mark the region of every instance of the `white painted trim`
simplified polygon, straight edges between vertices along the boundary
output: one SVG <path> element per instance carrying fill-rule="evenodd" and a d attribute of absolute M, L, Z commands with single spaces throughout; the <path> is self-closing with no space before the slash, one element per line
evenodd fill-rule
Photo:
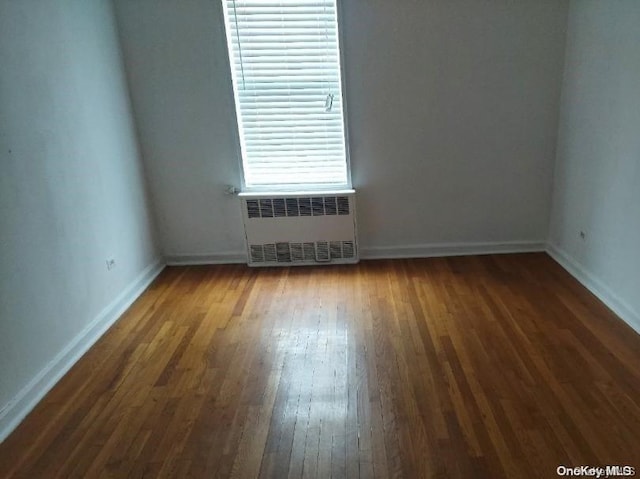
<path fill-rule="evenodd" d="M 200 265 L 215 264 L 247 264 L 247 255 L 245 251 L 239 251 L 237 252 L 232 252 L 212 254 L 202 255 L 178 255 L 165 257 L 165 261 L 167 265 L 172 266 Z"/>
<path fill-rule="evenodd" d="M 71 368 L 120 317 L 145 290 L 164 268 L 164 262 L 156 261 L 148 267 L 108 305 L 76 336 L 24 387 L 0 411 L 0 443 L 8 436 L 55 385 Z"/>
<path fill-rule="evenodd" d="M 275 190 L 266 188 L 261 190 L 259 189 L 254 189 L 243 191 L 237 194 L 239 197 L 248 199 L 257 198 L 297 197 L 330 196 L 349 195 L 353 195 L 357 192 L 353 189 L 346 189 L 342 188 L 334 189 L 327 189 L 326 187 L 323 189 L 315 190 L 311 189 L 295 190 Z"/>
<path fill-rule="evenodd" d="M 546 252 L 577 280 L 600 300 L 610 309 L 633 329 L 640 334 L 640 314 L 637 312 L 622 299 L 614 293 L 612 289 L 601 280 L 592 272 L 587 269 L 565 251 L 556 245 L 548 242 Z"/>
<path fill-rule="evenodd" d="M 541 240 L 538 241 L 481 242 L 459 243 L 436 243 L 417 245 L 378 247 L 360 248 L 360 259 L 372 259 L 414 258 L 431 257 L 456 256 L 513 253 L 536 252 L 545 251 L 546 242 Z"/>
<path fill-rule="evenodd" d="M 534 241 L 489 242 L 479 243 L 440 243 L 386 247 L 359 248 L 359 259 L 383 259 L 452 256 L 490 254 L 536 252 L 544 252 L 546 248 L 546 241 Z M 166 264 L 171 266 L 188 265 L 227 264 L 246 264 L 248 259 L 245 251 L 203 255 L 183 255 L 167 256 L 165 260 Z"/>

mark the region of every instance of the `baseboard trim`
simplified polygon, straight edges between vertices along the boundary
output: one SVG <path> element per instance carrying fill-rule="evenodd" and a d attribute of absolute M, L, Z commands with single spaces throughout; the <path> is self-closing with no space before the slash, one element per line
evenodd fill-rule
<path fill-rule="evenodd" d="M 71 368 L 120 317 L 146 289 L 162 270 L 165 266 L 162 261 L 157 261 L 149 266 L 107 306 L 77 335 L 11 400 L 0 410 L 0 444 L 9 435 L 55 385 Z"/>
<path fill-rule="evenodd" d="M 439 243 L 420 245 L 409 245 L 403 246 L 360 248 L 360 259 L 383 259 L 429 257 L 514 253 L 533 252 L 544 252 L 546 248 L 546 241 L 515 241 L 509 242 L 459 243 Z M 203 265 L 214 264 L 240 264 L 247 263 L 246 252 L 230 252 L 224 253 L 201 255 L 177 255 L 164 257 L 166 264 L 170 266 Z"/>
<path fill-rule="evenodd" d="M 546 245 L 545 241 L 512 241 L 508 242 L 484 242 L 462 243 L 435 243 L 429 244 L 386 247 L 380 247 L 360 248 L 360 254 L 361 259 L 379 259 L 412 258 L 455 256 L 535 252 L 541 252 L 545 251 Z"/>
<path fill-rule="evenodd" d="M 203 255 L 177 255 L 164 257 L 167 265 L 172 266 L 200 265 L 217 264 L 236 264 L 247 263 L 247 254 L 243 251 L 241 252 L 233 252 L 213 254 Z"/>
<path fill-rule="evenodd" d="M 640 314 L 632 309 L 629 305 L 612 291 L 612 289 L 565 251 L 556 245 L 548 242 L 546 252 L 570 274 L 600 300 L 619 317 L 640 335 Z"/>

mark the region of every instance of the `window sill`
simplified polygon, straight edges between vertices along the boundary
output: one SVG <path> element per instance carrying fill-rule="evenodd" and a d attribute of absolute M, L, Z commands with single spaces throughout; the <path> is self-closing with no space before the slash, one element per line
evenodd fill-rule
<path fill-rule="evenodd" d="M 350 195 L 355 194 L 355 190 L 351 188 L 337 188 L 333 189 L 329 188 L 319 190 L 315 189 L 281 190 L 276 189 L 270 190 L 249 190 L 238 193 L 238 196 L 245 198 L 256 198 L 268 196 L 273 197 L 282 197 L 317 196 L 344 195 Z"/>

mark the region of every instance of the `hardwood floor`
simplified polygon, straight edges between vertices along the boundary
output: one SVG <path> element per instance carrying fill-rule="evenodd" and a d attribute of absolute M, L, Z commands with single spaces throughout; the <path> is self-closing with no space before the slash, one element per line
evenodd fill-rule
<path fill-rule="evenodd" d="M 25 478 L 254 477 L 500 478 L 556 477 L 557 466 L 628 464 L 640 472 L 640 338 L 545 254 L 530 254 L 363 262 L 356 266 L 250 269 L 243 265 L 167 268 L 115 326 L 86 354 L 0 447 L 0 476 Z"/>

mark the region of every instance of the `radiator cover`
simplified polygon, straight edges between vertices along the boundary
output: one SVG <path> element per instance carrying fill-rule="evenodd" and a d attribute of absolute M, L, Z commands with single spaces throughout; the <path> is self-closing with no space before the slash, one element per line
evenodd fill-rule
<path fill-rule="evenodd" d="M 355 214 L 355 190 L 346 190 L 337 192 L 321 192 L 305 193 L 297 192 L 260 194 L 254 193 L 240 193 L 245 233 L 248 262 L 249 266 L 277 266 L 357 263 L 359 258 L 356 233 Z"/>

